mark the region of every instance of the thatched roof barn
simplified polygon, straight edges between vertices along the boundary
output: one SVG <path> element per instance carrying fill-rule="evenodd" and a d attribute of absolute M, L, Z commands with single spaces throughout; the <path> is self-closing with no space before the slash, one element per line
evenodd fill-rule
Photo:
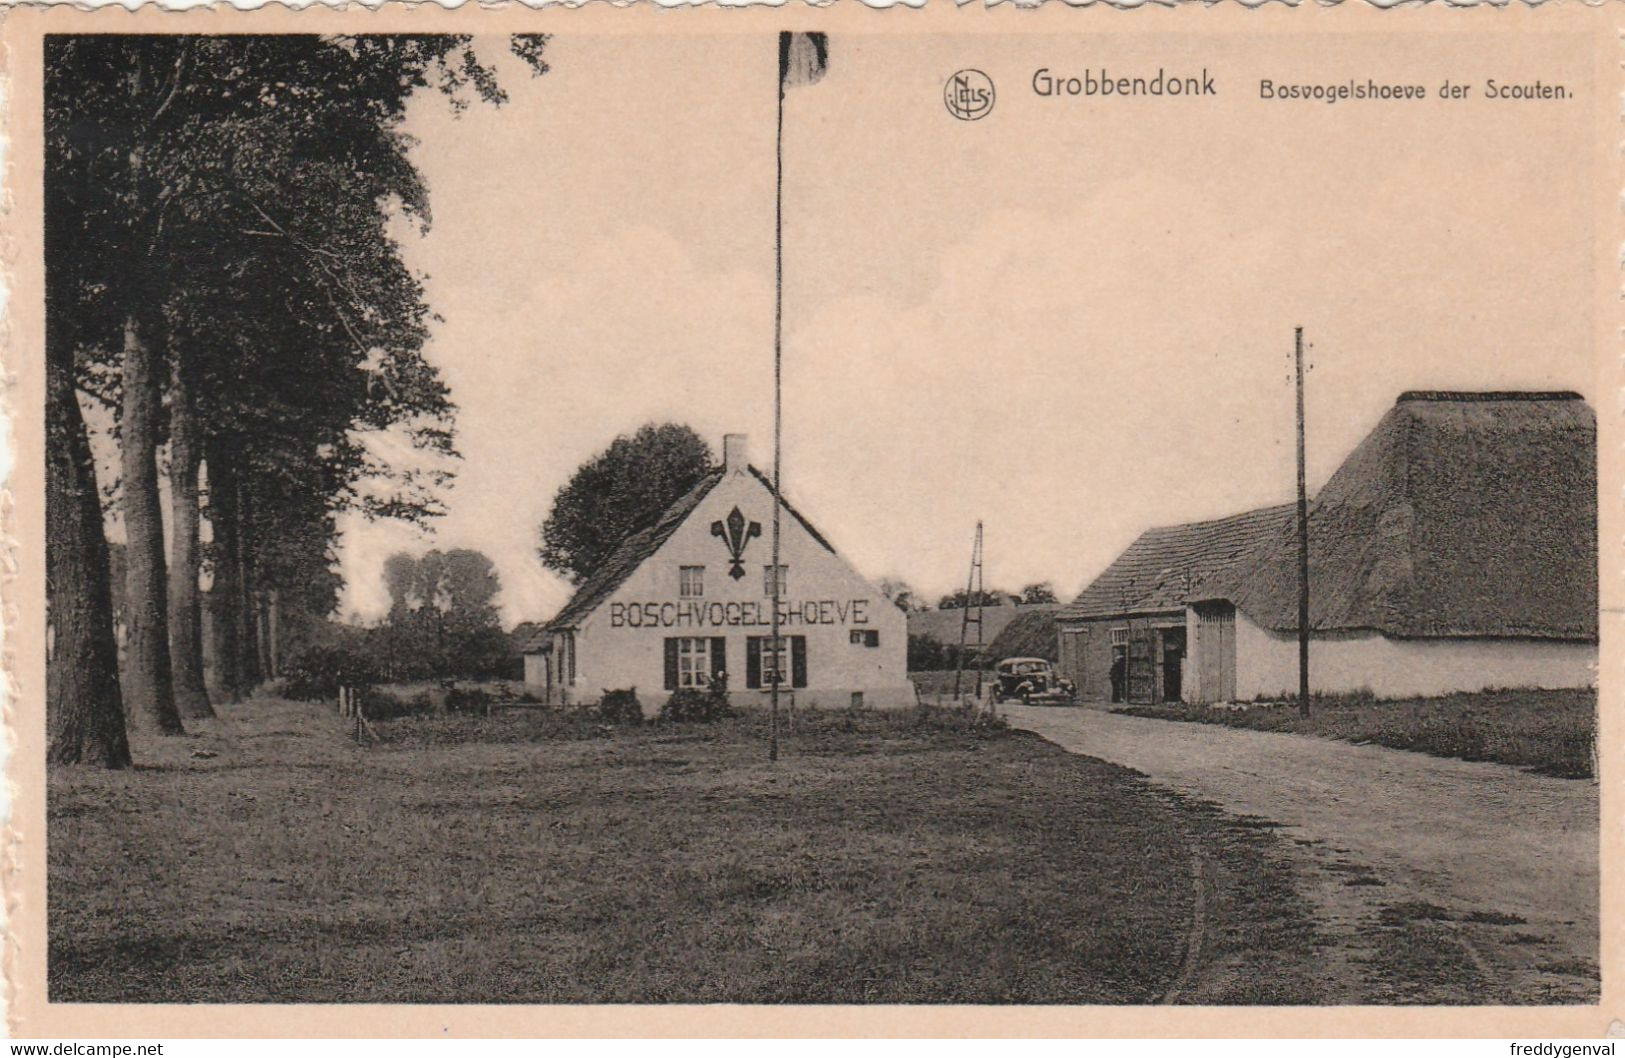
<path fill-rule="evenodd" d="M 1058 640 L 1056 618 L 1059 607 L 1052 605 L 1039 605 L 1025 608 L 1016 617 L 1005 625 L 985 651 L 988 660 L 996 662 L 1007 658 L 1018 657 L 1042 658 L 1053 662 L 1058 660 Z"/>
<path fill-rule="evenodd" d="M 964 618 L 964 609 L 951 608 L 908 613 L 908 635 L 928 638 L 946 647 L 958 647 Z M 1059 603 L 1038 603 L 982 607 L 982 638 L 985 647 L 990 647 L 1007 626 L 1027 613 L 1055 611 L 1061 607 Z M 974 624 L 970 633 L 973 643 L 975 636 Z M 993 657 L 988 651 L 983 653 Z"/>
<path fill-rule="evenodd" d="M 1595 417 L 1577 393 L 1405 392 L 1314 499 L 1310 512 L 1311 682 L 1315 691 L 1370 691 L 1391 695 L 1437 693 L 1488 686 L 1572 686 L 1594 682 L 1597 635 L 1597 499 Z M 1060 660 L 1088 697 L 1143 701 L 1175 699 L 1214 701 L 1282 695 L 1295 688 L 1298 590 L 1295 509 L 1287 504 L 1206 522 L 1149 530 L 1060 614 Z"/>
<path fill-rule="evenodd" d="M 1598 622 L 1596 430 L 1593 412 L 1577 394 L 1405 393 L 1318 494 L 1310 512 L 1311 627 L 1318 631 L 1379 631 L 1391 636 L 1511 636 L 1544 639 L 1596 639 Z M 1296 633 L 1297 621 L 1296 541 L 1290 524 L 1248 565 L 1191 597 L 1227 598 L 1263 628 Z"/>

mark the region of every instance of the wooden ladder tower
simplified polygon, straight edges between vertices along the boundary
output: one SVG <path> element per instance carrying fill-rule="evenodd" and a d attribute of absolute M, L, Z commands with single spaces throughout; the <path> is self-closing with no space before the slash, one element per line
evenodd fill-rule
<path fill-rule="evenodd" d="M 976 627 L 976 673 L 975 696 L 979 700 L 982 692 L 984 635 L 983 630 L 983 608 L 984 594 L 983 567 L 983 522 L 977 520 L 966 594 L 962 608 L 961 634 L 956 665 L 954 696 L 956 702 L 960 700 L 962 680 L 965 669 L 965 654 L 969 639 L 969 629 L 973 623 Z"/>

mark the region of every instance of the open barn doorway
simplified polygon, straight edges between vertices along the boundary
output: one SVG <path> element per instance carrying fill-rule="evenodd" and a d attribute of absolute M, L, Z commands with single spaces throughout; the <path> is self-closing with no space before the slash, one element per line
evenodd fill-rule
<path fill-rule="evenodd" d="M 1155 701 L 1160 702 L 1177 702 L 1182 699 L 1184 668 L 1186 653 L 1186 631 L 1183 626 L 1160 628 L 1157 632 Z"/>

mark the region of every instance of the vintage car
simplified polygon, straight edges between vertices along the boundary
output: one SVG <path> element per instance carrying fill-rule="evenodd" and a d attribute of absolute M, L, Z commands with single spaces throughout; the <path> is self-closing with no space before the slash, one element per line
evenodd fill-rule
<path fill-rule="evenodd" d="M 1071 682 L 1057 676 L 1051 662 L 1040 658 L 1007 658 L 997 663 L 994 670 L 993 697 L 995 702 L 1018 700 L 1024 703 L 1072 703 L 1076 689 Z"/>

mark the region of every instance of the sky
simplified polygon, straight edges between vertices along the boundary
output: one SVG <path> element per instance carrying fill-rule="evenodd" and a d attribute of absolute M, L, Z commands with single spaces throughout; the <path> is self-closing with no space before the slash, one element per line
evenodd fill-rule
<path fill-rule="evenodd" d="M 987 583 L 1011 588 L 1046 579 L 1070 598 L 1144 529 L 1291 500 L 1295 481 L 1291 363 L 1295 325 L 1308 336 L 1308 475 L 1317 489 L 1404 389 L 1564 388 L 1593 395 L 1592 240 L 1587 108 L 1489 102 L 1290 104 L 1258 99 L 1258 79 L 1441 81 L 1539 77 L 1589 87 L 1560 41 L 1523 40 L 1516 55 L 1460 50 L 1444 65 L 1432 37 L 1277 40 L 1267 61 L 1242 37 L 883 37 L 835 37 L 825 80 L 789 93 L 784 111 L 784 492 L 865 576 L 900 576 L 932 599 L 964 583 L 976 520 L 985 522 Z M 414 101 L 405 127 L 430 190 L 433 224 L 423 235 L 402 229 L 403 252 L 438 316 L 427 351 L 459 405 L 459 472 L 433 533 L 346 518 L 341 554 L 348 616 L 373 619 L 387 607 L 380 566 L 392 551 L 472 546 L 496 561 L 507 622 L 547 619 L 569 596 L 570 585 L 542 568 L 534 551 L 554 494 L 581 463 L 648 420 L 688 422 L 720 452 L 724 432 L 748 433 L 756 465 L 771 464 L 775 60 L 772 37 L 741 34 L 714 38 L 556 36 L 541 78 L 481 40 L 512 99 L 455 115 L 437 96 Z M 1058 73 L 1211 73 L 1218 97 L 1180 100 L 1039 98 L 1029 85 L 1040 66 Z M 964 66 L 986 71 L 999 93 L 982 121 L 958 122 L 943 105 L 943 81 Z"/>

